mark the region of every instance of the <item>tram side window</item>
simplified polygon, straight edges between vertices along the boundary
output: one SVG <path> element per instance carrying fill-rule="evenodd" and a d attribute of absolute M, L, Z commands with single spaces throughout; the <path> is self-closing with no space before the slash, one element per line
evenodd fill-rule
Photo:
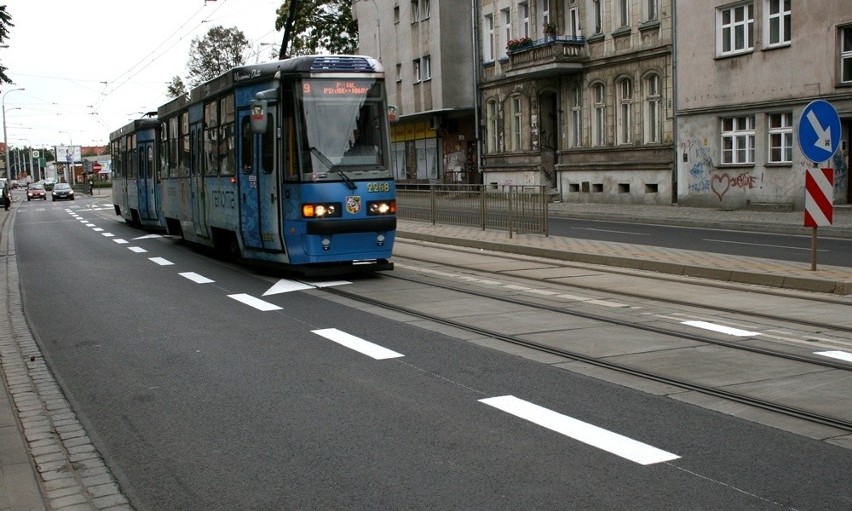
<path fill-rule="evenodd" d="M 163 122 L 160 126 L 161 130 L 160 132 L 159 149 L 160 163 L 159 170 L 160 180 L 168 178 L 169 166 L 168 155 L 169 155 L 167 123 Z"/>
<path fill-rule="evenodd" d="M 136 137 L 134 134 L 129 137 L 129 156 L 128 160 L 129 166 L 129 172 L 128 179 L 136 179 L 137 175 L 137 162 L 136 158 L 137 154 Z"/>
<path fill-rule="evenodd" d="M 181 177 L 185 177 L 189 175 L 190 165 L 190 154 L 191 149 L 190 142 L 190 136 L 188 112 L 184 112 L 180 114 L 179 157 L 179 174 Z"/>
<path fill-rule="evenodd" d="M 149 179 L 153 177 L 154 164 L 155 164 L 154 148 L 153 145 L 146 145 L 147 159 L 147 173 Z"/>
<path fill-rule="evenodd" d="M 113 165 L 113 178 L 120 178 L 121 176 L 120 170 L 121 164 L 121 156 L 119 152 L 119 145 L 117 140 L 113 140 L 110 144 L 110 152 L 112 157 Z"/>
<path fill-rule="evenodd" d="M 217 174 L 218 166 L 217 156 L 218 148 L 218 142 L 217 138 L 219 121 L 218 116 L 217 102 L 213 101 L 204 105 L 204 128 L 203 149 L 204 159 L 203 157 L 204 171 L 205 175 L 214 176 Z"/>
<path fill-rule="evenodd" d="M 179 152 L 178 145 L 178 138 L 179 134 L 178 127 L 178 117 L 174 117 L 169 120 L 169 177 L 173 178 L 178 177 L 178 156 Z"/>
<path fill-rule="evenodd" d="M 247 174 L 251 174 L 253 169 L 254 138 L 250 123 L 250 116 L 245 116 L 241 126 L 241 139 L 242 141 L 241 162 L 240 162 L 243 173 Z"/>
<path fill-rule="evenodd" d="M 262 171 L 267 174 L 271 173 L 274 169 L 275 143 L 275 134 L 276 130 L 272 128 L 274 120 L 271 114 L 267 114 L 267 125 L 271 128 L 266 130 L 266 132 L 261 135 L 262 153 Z"/>
<path fill-rule="evenodd" d="M 219 142 L 218 154 L 219 164 L 219 173 L 222 175 L 235 175 L 234 146 L 234 104 L 233 95 L 229 95 L 220 100 L 220 122 L 218 138 Z"/>

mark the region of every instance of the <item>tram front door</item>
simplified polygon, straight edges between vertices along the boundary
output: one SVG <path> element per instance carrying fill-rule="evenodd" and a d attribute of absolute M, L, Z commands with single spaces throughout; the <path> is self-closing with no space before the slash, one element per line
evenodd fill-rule
<path fill-rule="evenodd" d="M 281 230 L 282 203 L 280 198 L 279 177 L 279 169 L 277 168 L 274 105 L 270 104 L 267 113 L 267 130 L 263 133 L 253 133 L 249 110 L 241 110 L 239 114 L 240 140 L 240 216 L 241 234 L 244 246 L 251 248 L 279 251 L 283 249 Z"/>

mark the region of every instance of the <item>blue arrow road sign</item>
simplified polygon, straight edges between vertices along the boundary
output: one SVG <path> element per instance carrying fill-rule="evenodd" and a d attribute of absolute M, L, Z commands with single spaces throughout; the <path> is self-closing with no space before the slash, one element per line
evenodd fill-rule
<path fill-rule="evenodd" d="M 841 127 L 839 115 L 832 104 L 823 100 L 815 100 L 808 104 L 802 112 L 798 126 L 798 138 L 800 147 L 805 157 L 813 162 L 818 163 L 824 162 L 830 159 L 838 149 L 841 133 Z"/>

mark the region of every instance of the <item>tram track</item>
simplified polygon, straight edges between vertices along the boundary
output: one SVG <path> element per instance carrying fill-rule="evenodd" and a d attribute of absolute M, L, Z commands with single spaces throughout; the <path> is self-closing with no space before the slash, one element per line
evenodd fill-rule
<path fill-rule="evenodd" d="M 738 392 L 635 366 L 558 347 L 485 328 L 376 298 L 338 288 L 328 287 L 321 291 L 385 310 L 404 314 L 517 346 L 615 372 L 733 402 L 836 429 L 847 433 L 852 432 L 852 420 Z M 584 319 L 624 328 L 638 330 L 732 350 L 742 351 L 768 357 L 812 365 L 822 370 L 834 370 L 846 373 L 852 372 L 852 364 L 776 350 L 764 347 L 729 342 L 707 336 L 645 324 L 638 324 L 631 321 L 569 308 L 565 306 L 556 306 L 474 290 L 469 287 L 438 282 L 434 279 L 409 277 L 396 272 L 382 277 L 437 288 L 476 297 Z"/>
<path fill-rule="evenodd" d="M 825 330 L 832 330 L 852 334 L 852 326 L 841 325 L 776 315 L 752 309 L 749 313 L 751 317 Z M 663 296 L 618 290 L 608 289 L 604 291 L 609 295 L 627 298 L 647 300 L 679 306 L 708 308 L 705 304 L 670 298 Z M 807 296 L 808 301 L 834 305 L 848 305 L 850 301 L 821 294 L 811 294 Z M 758 294 L 771 296 L 800 298 L 803 293 L 789 290 L 780 290 L 772 288 L 761 288 Z M 748 292 L 746 285 L 713 281 L 702 281 L 700 285 L 721 289 L 729 289 Z M 560 287 L 599 292 L 603 290 L 593 286 L 576 283 L 567 284 L 559 283 Z M 713 305 L 713 312 L 741 315 L 742 309 Z M 589 265 L 566 263 L 562 261 L 548 260 L 548 264 L 556 264 L 561 267 L 585 269 Z M 509 254 L 499 253 L 500 257 L 509 260 L 528 262 L 537 259 Z M 683 283 L 686 279 L 682 277 L 654 274 L 653 278 Z M 513 279 L 540 283 L 548 283 L 548 281 L 522 275 L 512 274 Z M 613 274 L 635 276 L 635 271 L 607 268 L 603 271 Z M 471 267 L 441 262 L 442 266 L 459 270 L 470 271 Z M 433 260 L 406 255 L 405 260 L 434 264 Z M 482 253 L 454 247 L 458 251 L 467 251 L 473 254 Z"/>

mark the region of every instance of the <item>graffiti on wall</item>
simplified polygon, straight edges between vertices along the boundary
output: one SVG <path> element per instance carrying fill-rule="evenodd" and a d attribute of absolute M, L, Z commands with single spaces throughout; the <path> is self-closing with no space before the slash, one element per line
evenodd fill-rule
<path fill-rule="evenodd" d="M 736 189 L 750 189 L 754 188 L 757 182 L 757 178 L 749 173 L 742 173 L 738 175 L 731 176 L 726 172 L 720 174 L 715 173 L 710 176 L 710 188 L 721 202 L 725 195 L 729 190 Z"/>
<path fill-rule="evenodd" d="M 719 171 L 714 163 L 715 155 L 711 148 L 695 140 L 687 140 L 679 144 L 681 150 L 686 156 L 685 162 L 689 163 L 688 169 L 688 191 L 703 194 L 712 192 L 721 202 L 727 194 L 733 190 L 747 190 L 757 187 L 761 179 L 749 172 L 745 172 L 738 174 L 732 174 L 726 171 Z"/>
<path fill-rule="evenodd" d="M 845 197 L 848 193 L 849 180 L 848 157 L 846 150 L 838 150 L 833 157 L 834 177 L 834 196 L 836 204 L 839 197 Z"/>

